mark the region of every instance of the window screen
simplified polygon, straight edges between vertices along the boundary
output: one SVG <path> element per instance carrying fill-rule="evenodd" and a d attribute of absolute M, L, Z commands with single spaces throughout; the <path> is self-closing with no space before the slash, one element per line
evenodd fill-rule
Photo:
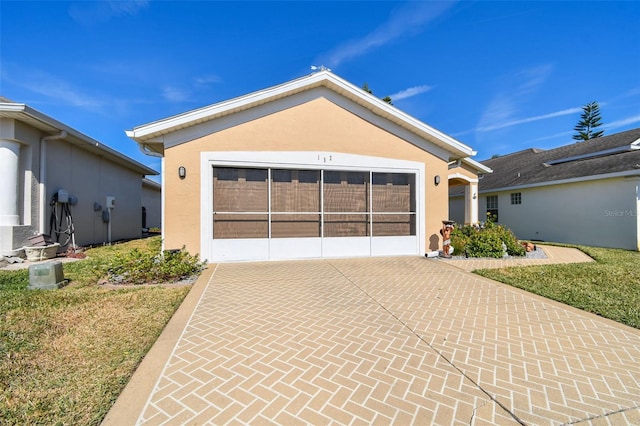
<path fill-rule="evenodd" d="M 221 239 L 244 238 L 268 238 L 268 169 L 213 167 L 213 238 Z"/>

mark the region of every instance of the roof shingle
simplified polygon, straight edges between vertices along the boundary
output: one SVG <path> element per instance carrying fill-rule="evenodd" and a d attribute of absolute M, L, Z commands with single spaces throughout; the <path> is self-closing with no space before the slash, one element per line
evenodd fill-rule
<path fill-rule="evenodd" d="M 532 148 L 481 162 L 486 166 L 490 167 L 494 172 L 485 176 L 479 183 L 479 189 L 484 192 L 506 188 L 600 175 L 636 171 L 640 177 L 640 128 L 568 145 L 549 150 L 542 150 Z M 632 143 L 637 148 L 631 149 Z"/>

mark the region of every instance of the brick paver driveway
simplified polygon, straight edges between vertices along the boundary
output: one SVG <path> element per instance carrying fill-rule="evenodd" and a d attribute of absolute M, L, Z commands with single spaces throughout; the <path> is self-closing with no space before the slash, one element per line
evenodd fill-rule
<path fill-rule="evenodd" d="M 142 424 L 463 424 L 640 424 L 640 333 L 635 330 L 460 270 L 444 262 L 417 257 L 222 264 L 218 265 L 137 421 Z"/>

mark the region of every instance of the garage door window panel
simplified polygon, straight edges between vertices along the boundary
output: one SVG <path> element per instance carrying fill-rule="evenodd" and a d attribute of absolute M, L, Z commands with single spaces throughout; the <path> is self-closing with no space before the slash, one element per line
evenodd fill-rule
<path fill-rule="evenodd" d="M 291 238 L 320 237 L 320 171 L 306 170 L 273 169 L 271 177 L 271 234 L 272 238 Z"/>
<path fill-rule="evenodd" d="M 415 175 L 400 173 L 372 173 L 372 207 L 373 213 L 372 218 L 373 236 L 416 236 L 416 214 Z"/>
<path fill-rule="evenodd" d="M 262 169 L 219 167 L 213 167 L 213 239 L 250 238 L 268 238 L 268 169 Z"/>
<path fill-rule="evenodd" d="M 370 236 L 369 221 L 369 198 L 369 172 L 336 171 L 324 171 L 323 188 L 324 232 L 324 237 L 347 237 Z"/>

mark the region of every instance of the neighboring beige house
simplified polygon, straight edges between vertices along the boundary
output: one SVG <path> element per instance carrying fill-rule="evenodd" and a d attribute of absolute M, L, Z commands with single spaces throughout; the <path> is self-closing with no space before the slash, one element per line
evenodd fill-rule
<path fill-rule="evenodd" d="M 49 234 L 52 230 L 51 223 L 52 213 L 57 214 L 56 225 L 60 232 L 68 229 L 68 216 L 73 221 L 75 244 L 81 246 L 140 237 L 142 225 L 141 218 L 144 176 L 158 173 L 89 137 L 26 105 L 0 98 L 0 179 L 1 184 L 0 206 L 0 255 L 19 255 L 23 246 L 28 245 L 28 238 L 40 234 Z M 149 210 L 159 209 L 159 201 L 148 201 L 147 217 L 155 215 L 154 219 L 159 223 L 158 214 Z M 55 202 L 59 194 L 65 199 L 68 203 Z M 154 189 L 156 199 L 160 199 L 160 192 Z M 111 201 L 113 208 L 108 208 Z M 53 240 L 57 239 L 54 231 Z"/>
<path fill-rule="evenodd" d="M 487 211 L 497 218 L 498 222 L 513 230 L 517 237 L 522 239 L 580 244 L 594 246 L 640 250 L 640 128 L 547 150 L 529 149 L 485 161 L 484 165 L 495 171 L 479 180 L 479 216 L 486 218 Z M 451 196 L 451 212 L 453 217 L 462 217 L 462 192 L 458 191 Z"/>
<path fill-rule="evenodd" d="M 277 86 L 137 127 L 127 133 L 147 154 L 163 156 L 163 236 L 166 249 L 185 247 L 208 261 L 396 255 L 420 255 L 439 250 L 442 221 L 448 219 L 448 192 L 449 164 L 476 154 L 471 148 L 421 122 L 328 71 L 322 71 Z M 478 176 L 466 176 L 461 182 L 472 183 Z"/>

